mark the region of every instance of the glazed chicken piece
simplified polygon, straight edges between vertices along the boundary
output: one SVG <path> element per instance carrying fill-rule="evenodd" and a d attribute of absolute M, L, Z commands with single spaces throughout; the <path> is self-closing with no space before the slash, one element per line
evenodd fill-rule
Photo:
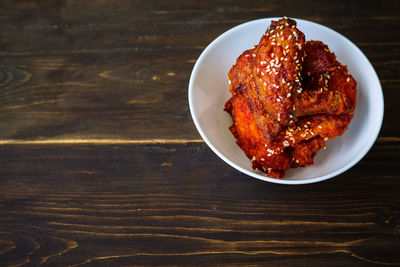
<path fill-rule="evenodd" d="M 301 91 L 300 73 L 303 61 L 303 49 L 305 41 L 305 37 L 303 33 L 296 28 L 296 21 L 289 19 L 282 19 L 278 21 L 273 21 L 260 41 L 254 52 L 255 58 L 255 63 L 253 67 L 253 79 L 255 83 L 260 100 L 265 110 L 276 120 L 282 125 L 286 126 L 294 122 L 297 118 L 293 118 L 293 100 Z"/>
<path fill-rule="evenodd" d="M 342 65 L 338 62 L 334 53 L 330 52 L 328 46 L 319 41 L 308 41 L 304 49 L 305 57 L 302 74 L 304 92 L 295 99 L 296 113 L 299 117 L 304 116 L 318 114 L 327 114 L 336 115 L 353 112 L 356 104 L 356 82 L 352 76 L 348 74 L 347 67 Z"/>
<path fill-rule="evenodd" d="M 278 21 L 273 21 L 261 39 L 259 44 L 252 49 L 246 51 L 237 59 L 236 63 L 229 72 L 228 77 L 231 83 L 230 90 L 233 95 L 241 95 L 245 97 L 256 122 L 263 134 L 265 138 L 270 138 L 275 136 L 280 130 L 282 126 L 286 126 L 295 121 L 293 108 L 294 98 L 297 94 L 301 92 L 300 73 L 303 59 L 302 52 L 305 40 L 304 34 L 297 29 L 295 20 L 283 19 Z"/>
<path fill-rule="evenodd" d="M 250 110 L 246 98 L 241 95 L 235 95 L 228 100 L 225 105 L 225 110 L 230 113 L 233 119 L 233 125 L 229 128 L 236 139 L 239 146 L 245 153 L 248 158 L 251 159 L 252 166 L 254 170 L 261 170 L 268 173 L 268 175 L 279 178 L 285 174 L 285 170 L 289 168 L 291 163 L 291 158 L 289 152 L 282 151 L 279 153 L 273 153 L 266 145 L 265 139 L 262 132 L 256 122 L 253 114 Z"/>
<path fill-rule="evenodd" d="M 233 96 L 240 95 L 245 98 L 242 100 L 247 102 L 248 107 L 253 115 L 255 121 L 265 138 L 268 138 L 275 135 L 280 131 L 281 127 L 279 122 L 265 110 L 258 96 L 256 85 L 253 79 L 253 73 L 252 71 L 255 61 L 254 53 L 256 48 L 253 49 L 245 51 L 237 60 L 235 65 L 233 66 L 228 75 L 229 81 L 231 82 L 230 91 Z"/>

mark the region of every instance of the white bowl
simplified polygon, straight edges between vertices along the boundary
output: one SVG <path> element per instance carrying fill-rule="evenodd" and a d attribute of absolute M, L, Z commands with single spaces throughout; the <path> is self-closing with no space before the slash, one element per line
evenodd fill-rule
<path fill-rule="evenodd" d="M 322 181 L 338 175 L 349 169 L 362 159 L 372 146 L 378 136 L 382 123 L 384 111 L 383 93 L 378 76 L 369 61 L 359 48 L 342 35 L 329 28 L 319 24 L 295 18 L 298 27 L 305 35 L 307 40 L 320 40 L 327 44 L 341 63 L 347 65 L 349 72 L 357 80 L 357 104 L 354 116 L 345 134 L 326 143 L 327 150 L 320 150 L 314 159 L 314 165 L 301 168 L 289 169 L 282 179 L 269 178 L 263 173 L 252 169 L 250 161 L 236 143 L 236 140 L 228 129 L 232 122 L 231 116 L 223 110 L 225 103 L 230 97 L 227 75 L 230 69 L 235 63 L 237 58 L 241 53 L 257 44 L 272 20 L 276 20 L 280 18 L 268 18 L 248 22 L 232 28 L 215 39 L 202 53 L 196 62 L 190 78 L 188 95 L 191 114 L 195 124 L 201 136 L 211 149 L 222 159 L 236 169 L 252 177 L 275 183 L 288 184 L 304 184 Z"/>

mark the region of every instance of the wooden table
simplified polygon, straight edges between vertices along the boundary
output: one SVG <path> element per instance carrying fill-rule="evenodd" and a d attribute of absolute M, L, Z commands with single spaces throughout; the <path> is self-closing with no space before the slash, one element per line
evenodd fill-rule
<path fill-rule="evenodd" d="M 78 266 L 161 265 L 206 266 L 216 265 L 323 266 L 367 266 L 400 264 L 400 139 L 399 135 L 400 107 L 400 1 L 323 1 L 311 0 L 301 4 L 296 1 L 139 1 L 94 1 L 1 1 L 0 13 L 0 266 Z M 237 171 L 218 158 L 201 139 L 192 121 L 188 107 L 187 92 L 189 76 L 196 60 L 204 48 L 221 33 L 241 23 L 260 18 L 284 15 L 315 21 L 336 30 L 349 38 L 367 55 L 380 77 L 385 97 L 385 118 L 379 138 L 367 156 L 351 169 L 335 178 L 320 183 L 300 186 L 285 186 L 259 181 Z"/>

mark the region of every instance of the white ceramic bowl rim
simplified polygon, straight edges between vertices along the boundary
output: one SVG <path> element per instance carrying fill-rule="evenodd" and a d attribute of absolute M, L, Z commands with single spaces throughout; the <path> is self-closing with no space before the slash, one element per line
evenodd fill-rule
<path fill-rule="evenodd" d="M 269 20 L 277 20 L 281 18 L 276 17 L 274 18 L 267 18 L 250 21 L 239 25 L 225 32 L 219 36 L 206 47 L 199 57 L 195 64 L 190 78 L 188 94 L 190 111 L 195 125 L 201 136 L 206 143 L 220 158 L 239 171 L 255 178 L 274 183 L 283 184 L 290 184 L 294 185 L 299 184 L 307 184 L 322 181 L 336 176 L 344 172 L 352 167 L 360 161 L 368 152 L 370 150 L 379 134 L 382 124 L 384 112 L 384 106 L 382 89 L 377 75 L 370 62 L 361 50 L 353 43 L 348 39 L 339 33 L 327 27 L 314 22 L 295 18 L 291 18 L 297 21 L 297 23 L 306 23 L 315 26 L 317 26 L 323 30 L 332 32 L 336 34 L 347 41 L 354 51 L 357 51 L 369 64 L 372 69 L 371 74 L 373 79 L 378 81 L 377 88 L 374 89 L 379 91 L 377 92 L 380 99 L 376 99 L 378 108 L 376 116 L 378 118 L 374 126 L 374 132 L 370 132 L 368 145 L 364 146 L 362 151 L 342 168 L 328 174 L 308 179 L 298 180 L 278 179 L 267 177 L 245 169 L 237 165 L 217 149 L 209 139 L 207 135 L 203 130 L 199 121 L 195 113 L 195 103 L 193 94 L 195 86 L 195 78 L 199 71 L 202 62 L 205 56 L 221 40 L 238 31 L 248 27 L 252 24 L 263 22 L 265 23 Z M 269 26 L 266 24 L 265 30 Z"/>

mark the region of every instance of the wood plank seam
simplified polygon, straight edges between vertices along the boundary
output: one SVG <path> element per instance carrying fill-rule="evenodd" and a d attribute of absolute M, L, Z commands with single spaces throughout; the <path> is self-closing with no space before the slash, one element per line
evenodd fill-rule
<path fill-rule="evenodd" d="M 39 145 L 41 144 L 46 145 L 69 144 L 86 144 L 99 145 L 138 144 L 175 144 L 198 143 L 204 143 L 204 139 L 55 139 L 33 140 L 20 140 L 8 139 L 0 140 L 0 145 Z M 379 142 L 400 142 L 400 137 L 378 137 L 377 140 Z"/>

